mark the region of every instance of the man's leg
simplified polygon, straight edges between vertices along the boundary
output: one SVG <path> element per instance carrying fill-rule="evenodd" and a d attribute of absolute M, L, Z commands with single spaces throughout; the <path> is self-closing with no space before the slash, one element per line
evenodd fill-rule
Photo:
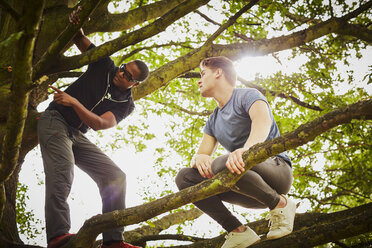
<path fill-rule="evenodd" d="M 73 179 L 73 169 L 74 161 L 72 149 L 72 143 L 69 137 L 68 129 L 64 120 L 57 111 L 45 111 L 38 122 L 38 133 L 41 151 L 44 165 L 46 194 L 45 203 L 46 233 L 48 241 L 58 236 L 68 233 L 70 226 L 70 218 L 69 207 L 67 202 L 67 198 L 70 192 Z"/>
<path fill-rule="evenodd" d="M 74 142 L 73 149 L 77 166 L 87 173 L 98 185 L 102 201 L 102 212 L 105 213 L 117 210 L 125 209 L 126 178 L 125 173 L 106 155 L 94 144 L 87 139 L 83 134 L 76 130 L 74 130 Z M 124 239 L 123 234 L 124 228 L 122 227 L 103 233 L 103 242 L 114 241 L 120 241 Z"/>

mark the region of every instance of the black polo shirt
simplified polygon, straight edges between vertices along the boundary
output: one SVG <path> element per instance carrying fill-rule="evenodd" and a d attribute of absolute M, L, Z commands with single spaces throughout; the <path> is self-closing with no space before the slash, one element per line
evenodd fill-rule
<path fill-rule="evenodd" d="M 108 56 L 93 63 L 89 64 L 87 71 L 66 89 L 65 92 L 75 98 L 86 108 L 99 116 L 110 110 L 114 115 L 118 123 L 129 115 L 134 109 L 134 103 L 130 89 L 122 93 L 113 83 L 113 78 L 118 68 Z M 89 127 L 84 123 L 80 119 L 72 107 L 63 106 L 52 101 L 46 110 L 56 110 L 61 113 L 61 114 L 69 125 L 80 130 L 81 132 L 86 133 Z M 88 49 L 95 47 L 93 43 Z"/>

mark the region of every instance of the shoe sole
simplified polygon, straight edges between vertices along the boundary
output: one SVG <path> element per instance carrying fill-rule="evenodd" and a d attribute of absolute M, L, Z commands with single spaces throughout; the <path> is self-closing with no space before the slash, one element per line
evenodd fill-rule
<path fill-rule="evenodd" d="M 258 237 L 258 239 L 253 243 L 248 245 L 242 244 L 241 244 L 235 247 L 238 248 L 245 248 L 258 243 L 262 240 Z"/>
<path fill-rule="evenodd" d="M 266 239 L 269 240 L 279 239 L 279 238 L 289 235 L 291 233 L 293 233 L 291 232 L 293 231 L 289 232 L 282 235 L 273 236 L 269 237 L 266 236 Z"/>

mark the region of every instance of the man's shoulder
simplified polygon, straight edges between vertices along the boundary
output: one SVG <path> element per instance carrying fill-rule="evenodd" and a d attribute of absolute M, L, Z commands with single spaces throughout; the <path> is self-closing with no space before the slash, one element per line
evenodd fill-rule
<path fill-rule="evenodd" d="M 235 88 L 236 94 L 240 95 L 253 94 L 263 94 L 260 91 L 254 88 Z"/>
<path fill-rule="evenodd" d="M 245 101 L 249 99 L 261 99 L 266 100 L 265 96 L 258 90 L 254 88 L 236 88 L 235 91 L 236 92 L 235 97 L 236 98 L 239 100 L 241 100 Z"/>

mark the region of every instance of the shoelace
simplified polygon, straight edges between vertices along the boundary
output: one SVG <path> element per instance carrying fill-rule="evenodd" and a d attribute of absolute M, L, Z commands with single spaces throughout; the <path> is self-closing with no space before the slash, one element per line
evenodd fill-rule
<path fill-rule="evenodd" d="M 281 210 L 275 211 L 276 210 L 272 211 L 266 216 L 266 220 L 269 220 L 268 226 L 270 227 L 270 230 L 278 229 L 281 225 L 281 220 L 285 218 L 285 217 Z"/>

